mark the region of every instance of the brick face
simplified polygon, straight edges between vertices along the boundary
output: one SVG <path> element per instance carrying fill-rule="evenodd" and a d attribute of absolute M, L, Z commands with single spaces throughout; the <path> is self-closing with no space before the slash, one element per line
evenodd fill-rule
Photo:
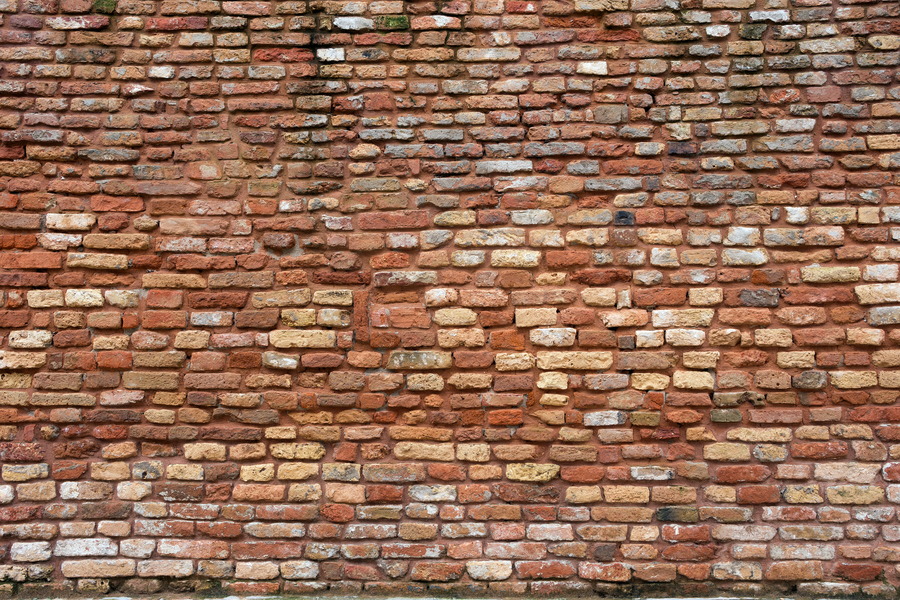
<path fill-rule="evenodd" d="M 600 594 L 895 594 L 900 581 L 897 512 L 900 501 L 900 245 L 900 14 L 896 2 L 795 0 L 297 1 L 0 0 L 0 596 L 218 591 L 235 594 L 316 593 L 535 595 Z"/>

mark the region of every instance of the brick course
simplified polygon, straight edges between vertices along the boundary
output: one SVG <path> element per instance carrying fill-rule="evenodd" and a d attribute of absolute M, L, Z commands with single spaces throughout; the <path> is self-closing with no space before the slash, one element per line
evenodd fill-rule
<path fill-rule="evenodd" d="M 305 592 L 532 594 L 893 594 L 900 581 L 900 402 L 900 4 L 875 0 L 270 0 L 0 0 L 0 593 Z"/>

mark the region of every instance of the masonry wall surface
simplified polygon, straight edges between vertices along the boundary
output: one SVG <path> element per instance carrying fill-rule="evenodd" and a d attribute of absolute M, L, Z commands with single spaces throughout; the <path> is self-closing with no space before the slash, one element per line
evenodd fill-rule
<path fill-rule="evenodd" d="M 863 0 L 471 0 L 434 1 L 0 0 L 0 594 L 188 591 L 545 594 L 605 593 L 892 594 L 900 578 L 900 370 L 900 3 Z"/>

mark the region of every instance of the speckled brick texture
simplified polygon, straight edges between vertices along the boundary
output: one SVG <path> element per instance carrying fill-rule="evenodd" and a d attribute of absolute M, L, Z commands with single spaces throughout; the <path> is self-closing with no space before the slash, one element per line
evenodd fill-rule
<path fill-rule="evenodd" d="M 900 6 L 896 0 L 269 0 L 0 0 L 0 596 L 118 593 L 578 595 L 582 594 L 896 594 L 900 571 Z"/>

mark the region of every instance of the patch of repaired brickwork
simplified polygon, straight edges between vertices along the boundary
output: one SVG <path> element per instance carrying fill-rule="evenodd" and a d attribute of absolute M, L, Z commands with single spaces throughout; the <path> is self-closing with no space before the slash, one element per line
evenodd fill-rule
<path fill-rule="evenodd" d="M 500 596 L 592 593 L 892 594 L 900 579 L 900 281 L 900 4 L 893 0 L 468 0 L 434 1 L 0 0 L 0 594 L 120 593 L 467 593 Z"/>

